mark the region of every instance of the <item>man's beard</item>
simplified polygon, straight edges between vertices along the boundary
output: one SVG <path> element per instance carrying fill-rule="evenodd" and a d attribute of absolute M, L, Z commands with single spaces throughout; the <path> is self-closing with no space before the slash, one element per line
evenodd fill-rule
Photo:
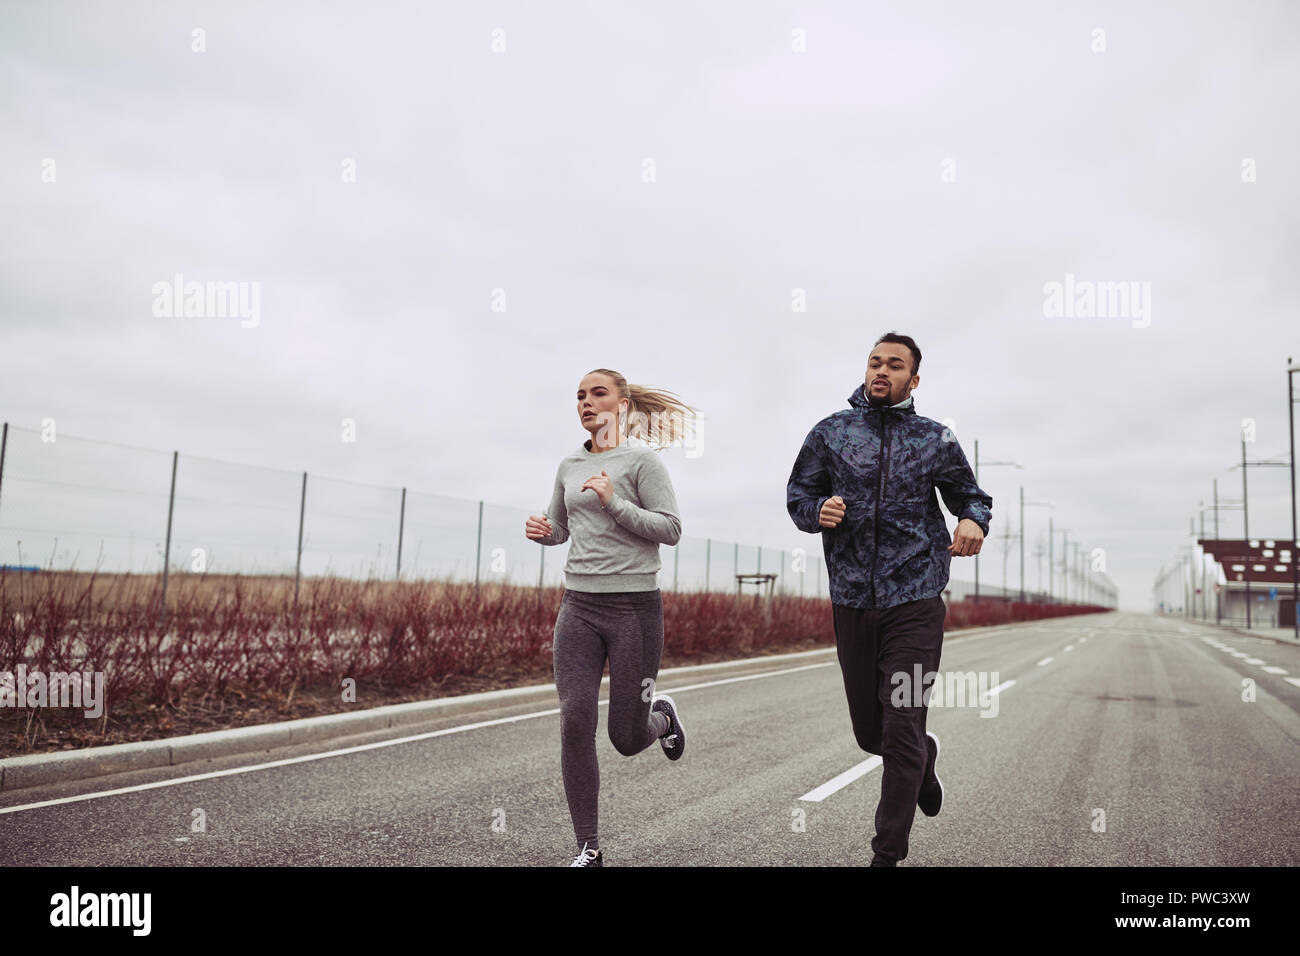
<path fill-rule="evenodd" d="M 892 392 L 892 386 L 885 394 L 878 396 L 874 393 L 872 389 L 868 387 L 867 396 L 869 404 L 876 407 L 887 406 L 893 404 L 890 400 L 890 395 Z"/>

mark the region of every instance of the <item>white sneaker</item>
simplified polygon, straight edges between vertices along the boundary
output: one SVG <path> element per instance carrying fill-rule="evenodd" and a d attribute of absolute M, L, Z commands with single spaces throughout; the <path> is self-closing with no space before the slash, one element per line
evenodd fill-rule
<path fill-rule="evenodd" d="M 664 714 L 669 718 L 670 726 L 668 730 L 659 740 L 668 759 L 677 761 L 683 755 L 686 738 L 685 732 L 677 712 L 673 699 L 667 695 L 656 695 L 652 703 L 652 711 L 657 711 Z"/>

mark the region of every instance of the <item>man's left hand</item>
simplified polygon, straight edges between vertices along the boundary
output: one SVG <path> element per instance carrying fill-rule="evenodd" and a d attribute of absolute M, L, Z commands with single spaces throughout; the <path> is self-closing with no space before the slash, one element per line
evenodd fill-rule
<path fill-rule="evenodd" d="M 972 556 L 980 552 L 984 538 L 984 534 L 980 526 L 973 519 L 961 519 L 955 530 L 953 541 L 948 550 L 952 552 L 953 556 Z"/>

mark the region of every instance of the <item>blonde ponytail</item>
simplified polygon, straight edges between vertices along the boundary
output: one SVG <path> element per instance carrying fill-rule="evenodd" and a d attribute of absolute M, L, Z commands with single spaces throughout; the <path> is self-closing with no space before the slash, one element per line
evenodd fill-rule
<path fill-rule="evenodd" d="M 593 373 L 606 375 L 612 378 L 620 398 L 629 401 L 628 412 L 622 420 L 624 436 L 645 441 L 657 451 L 663 451 L 678 441 L 694 435 L 696 416 L 699 410 L 684 403 L 670 391 L 630 383 L 619 373 L 609 369 L 594 369 Z"/>

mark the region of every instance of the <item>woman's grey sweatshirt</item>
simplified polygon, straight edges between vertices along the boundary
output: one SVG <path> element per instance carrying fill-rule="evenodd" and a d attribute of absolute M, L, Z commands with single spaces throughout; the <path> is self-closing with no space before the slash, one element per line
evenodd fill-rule
<path fill-rule="evenodd" d="M 572 538 L 564 570 L 567 590 L 590 592 L 652 591 L 658 588 L 657 573 L 661 567 L 658 544 L 675 545 L 681 537 L 681 522 L 668 471 L 653 449 L 623 445 L 600 453 L 590 452 L 590 440 L 559 464 L 551 502 L 545 513 L 554 534 L 537 540 L 544 545 L 559 545 Z M 614 491 L 608 506 L 602 506 L 594 489 L 581 490 L 585 481 L 605 471 Z"/>

